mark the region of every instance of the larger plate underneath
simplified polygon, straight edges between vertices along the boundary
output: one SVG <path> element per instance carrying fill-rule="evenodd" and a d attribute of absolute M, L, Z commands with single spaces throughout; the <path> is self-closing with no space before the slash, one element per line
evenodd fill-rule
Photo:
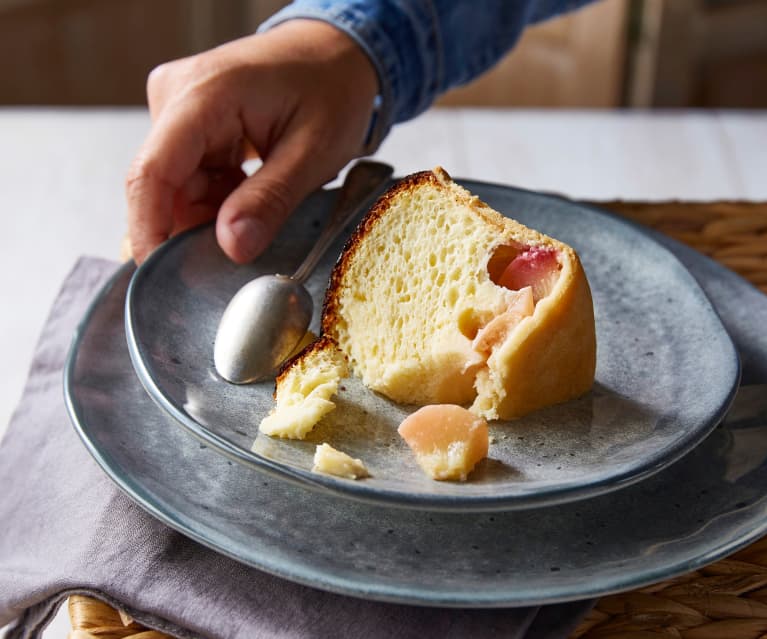
<path fill-rule="evenodd" d="M 109 476 L 145 509 L 182 533 L 240 561 L 289 579 L 324 589 L 367 598 L 417 604 L 484 607 L 526 605 L 589 597 L 646 584 L 694 569 L 737 549 L 764 532 L 767 521 L 767 394 L 762 386 L 741 388 L 727 419 L 697 448 L 671 467 L 637 484 L 591 499 L 557 506 L 499 513 L 436 513 L 374 505 L 296 486 L 225 458 L 178 427 L 145 393 L 132 367 L 124 340 L 123 304 L 132 269 L 124 267 L 102 293 L 82 323 L 68 361 L 65 383 L 69 412 L 85 444 Z M 743 282 L 732 276 L 716 283 L 720 290 L 744 300 Z M 764 348 L 751 343 L 752 351 L 764 359 Z M 749 288 L 751 300 L 760 294 Z"/>
<path fill-rule="evenodd" d="M 515 422 L 491 424 L 493 442 L 489 455 L 465 484 L 433 481 L 424 475 L 395 429 L 413 407 L 397 405 L 366 389 L 355 379 L 345 380 L 337 408 L 303 441 L 277 440 L 258 434 L 258 423 L 273 407 L 273 382 L 236 387 L 217 376 L 212 360 L 215 332 L 226 303 L 243 284 L 263 272 L 291 273 L 311 246 L 336 194 L 324 191 L 310 198 L 291 219 L 271 250 L 252 265 L 236 267 L 218 248 L 212 227 L 200 228 L 163 244 L 137 271 L 130 286 L 126 311 L 129 347 L 139 376 L 152 398 L 203 441 L 237 460 L 313 487 L 332 490 L 348 497 L 435 510 L 484 510 L 518 508 L 567 501 L 612 490 L 655 472 L 688 452 L 719 422 L 732 397 L 739 373 L 737 354 L 719 319 L 694 279 L 673 255 L 637 228 L 608 214 L 556 197 L 478 182 L 463 183 L 498 210 L 574 246 L 582 258 L 594 296 L 598 343 L 596 383 L 593 392 L 578 400 L 539 411 Z M 373 477 L 357 482 L 311 473 L 315 445 L 323 441 L 364 460 Z M 332 264 L 342 247 L 339 239 L 307 283 L 319 309 Z"/>

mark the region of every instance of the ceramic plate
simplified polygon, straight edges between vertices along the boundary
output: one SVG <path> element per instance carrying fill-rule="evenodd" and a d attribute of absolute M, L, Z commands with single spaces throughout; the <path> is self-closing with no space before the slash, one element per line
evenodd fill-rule
<path fill-rule="evenodd" d="M 762 385 L 742 388 L 725 422 L 687 456 L 649 479 L 595 498 L 556 506 L 498 513 L 445 513 L 376 505 L 345 498 L 341 493 L 319 492 L 273 478 L 252 466 L 235 463 L 179 428 L 145 393 L 132 368 L 123 335 L 123 304 L 131 269 L 126 266 L 102 293 L 83 322 L 68 361 L 65 383 L 69 412 L 83 441 L 109 476 L 145 509 L 182 533 L 240 561 L 282 577 L 324 589 L 366 598 L 415 604 L 463 606 L 520 606 L 596 596 L 665 579 L 697 568 L 735 550 L 764 533 L 767 526 L 767 396 Z M 733 309 L 751 309 L 734 322 L 753 327 L 750 334 L 739 333 L 753 349 L 746 356 L 752 381 L 767 382 L 767 340 L 752 318 L 767 313 L 767 299 L 735 277 L 719 268 L 721 299 Z"/>
<path fill-rule="evenodd" d="M 147 392 L 168 413 L 207 444 L 242 462 L 292 480 L 355 498 L 428 509 L 508 509 L 573 500 L 615 489 L 658 471 L 693 448 L 720 421 L 737 385 L 739 366 L 735 349 L 709 301 L 684 266 L 668 251 L 632 225 L 607 214 L 556 197 L 477 182 L 463 183 L 499 211 L 574 246 L 581 256 L 594 296 L 598 344 L 596 381 L 593 391 L 581 399 L 540 411 L 514 422 L 491 424 L 491 452 L 465 483 L 435 482 L 424 475 L 395 429 L 413 407 L 400 406 L 366 389 L 355 379 L 346 379 L 335 410 L 320 423 L 303 442 L 274 439 L 258 434 L 258 423 L 272 408 L 273 381 L 243 387 L 229 384 L 216 375 L 212 360 L 214 337 L 221 314 L 233 294 L 251 278 L 264 273 L 291 273 L 311 246 L 336 194 L 322 191 L 311 198 L 296 212 L 270 251 L 252 265 L 236 266 L 217 247 L 212 227 L 203 227 L 175 238 L 158 249 L 136 272 L 129 287 L 126 309 L 127 338 L 133 363 Z M 373 477 L 356 482 L 310 472 L 315 445 L 324 441 L 364 461 Z M 319 309 L 329 273 L 344 239 L 331 249 L 307 284 Z"/>

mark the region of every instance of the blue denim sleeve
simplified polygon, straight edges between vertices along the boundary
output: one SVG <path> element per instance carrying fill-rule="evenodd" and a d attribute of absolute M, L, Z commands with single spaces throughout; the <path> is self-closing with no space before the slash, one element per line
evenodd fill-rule
<path fill-rule="evenodd" d="M 318 19 L 332 24 L 352 37 L 369 56 L 378 74 L 380 91 L 376 115 L 366 147 L 369 152 L 377 148 L 393 124 L 409 119 L 427 109 L 439 95 L 450 88 L 467 82 L 491 67 L 513 46 L 527 25 L 582 6 L 591 0 L 296 0 L 264 23 L 259 30 L 265 30 L 289 19 L 300 18 Z"/>

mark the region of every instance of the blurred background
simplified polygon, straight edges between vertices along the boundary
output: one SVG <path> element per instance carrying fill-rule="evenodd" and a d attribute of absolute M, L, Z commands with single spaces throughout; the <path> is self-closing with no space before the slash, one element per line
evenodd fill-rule
<path fill-rule="evenodd" d="M 585 9 L 527 30 L 513 54 L 482 78 L 441 98 L 441 105 L 610 108 L 635 107 L 767 108 L 767 0 L 602 0 Z M 0 105 L 144 105 L 146 77 L 150 70 L 161 62 L 198 52 L 255 30 L 260 23 L 286 3 L 278 0 L 0 0 Z"/>

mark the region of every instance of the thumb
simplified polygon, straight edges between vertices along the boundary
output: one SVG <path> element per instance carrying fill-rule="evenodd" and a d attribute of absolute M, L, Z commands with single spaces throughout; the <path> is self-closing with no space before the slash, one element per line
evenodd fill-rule
<path fill-rule="evenodd" d="M 336 174 L 326 175 L 319 171 L 328 165 L 306 151 L 310 145 L 296 143 L 279 145 L 275 147 L 259 170 L 240 184 L 221 205 L 216 226 L 217 240 L 223 251 L 235 262 L 244 263 L 255 259 L 267 248 L 287 218 L 302 200 Z"/>

